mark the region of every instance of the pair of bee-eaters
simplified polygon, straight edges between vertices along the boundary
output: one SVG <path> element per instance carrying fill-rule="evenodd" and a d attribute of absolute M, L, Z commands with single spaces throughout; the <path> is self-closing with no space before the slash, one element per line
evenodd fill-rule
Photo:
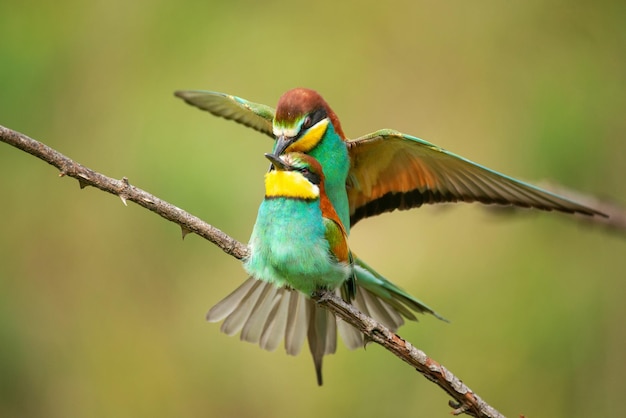
<path fill-rule="evenodd" d="M 265 193 L 249 243 L 249 255 L 243 266 L 250 276 L 241 286 L 211 309 L 206 316 L 209 321 L 224 321 L 221 328 L 228 336 L 241 332 L 241 340 L 257 343 L 264 349 L 274 350 L 284 338 L 287 354 L 296 355 L 307 338 L 316 369 L 318 384 L 322 384 L 322 356 L 335 352 L 337 329 L 349 348 L 356 348 L 364 344 L 363 335 L 309 299 L 317 289 L 335 290 L 359 309 L 395 331 L 406 319 L 417 320 L 413 312 L 429 313 L 443 319 L 430 308 L 389 281 L 351 253 L 347 243 L 350 227 L 363 218 L 398 209 L 410 209 L 427 203 L 475 201 L 591 215 L 603 215 L 598 211 L 481 166 L 420 139 L 391 130 L 383 130 L 352 140 L 346 138 L 336 115 L 319 94 L 313 90 L 298 88 L 286 92 L 280 99 L 276 109 L 222 93 L 202 91 L 180 91 L 175 94 L 190 104 L 219 116 L 241 123 L 268 135 L 275 140 L 272 153 L 265 156 L 273 163 L 265 178 Z"/>

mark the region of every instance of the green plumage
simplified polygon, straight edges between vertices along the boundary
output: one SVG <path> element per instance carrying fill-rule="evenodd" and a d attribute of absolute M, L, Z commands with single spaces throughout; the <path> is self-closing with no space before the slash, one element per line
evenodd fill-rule
<path fill-rule="evenodd" d="M 335 289 L 341 286 L 349 276 L 351 267 L 334 259 L 330 251 L 330 246 L 326 236 L 327 231 L 318 200 L 314 201 L 285 198 L 264 199 L 260 206 L 256 222 L 249 242 L 250 256 L 244 263 L 244 267 L 249 274 L 257 279 L 266 281 L 280 287 L 288 286 L 309 295 L 320 288 Z"/>
<path fill-rule="evenodd" d="M 347 148 L 335 130 L 332 124 L 329 124 L 320 143 L 308 153 L 310 155 L 320 162 L 324 170 L 326 193 L 333 205 L 347 233 L 349 234 L 350 228 L 349 208 L 348 197 L 346 193 L 346 181 L 350 166 Z M 275 152 L 278 144 L 276 142 L 272 151 Z"/>

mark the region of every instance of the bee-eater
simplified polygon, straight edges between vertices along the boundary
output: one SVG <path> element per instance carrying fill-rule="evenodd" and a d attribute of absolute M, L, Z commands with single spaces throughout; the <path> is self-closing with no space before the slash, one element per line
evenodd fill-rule
<path fill-rule="evenodd" d="M 287 353 L 293 355 L 299 352 L 306 336 L 314 362 L 318 384 L 322 384 L 322 360 L 324 355 L 335 353 L 337 329 L 349 348 L 353 349 L 363 345 L 364 341 L 361 333 L 312 301 L 309 297 L 318 289 L 335 290 L 359 309 L 395 331 L 403 322 L 402 315 L 410 319 L 416 319 L 411 310 L 433 312 L 428 307 L 384 279 L 370 278 L 368 272 L 363 273 L 365 280 L 354 280 L 363 267 L 353 264 L 353 258 L 347 243 L 347 233 L 326 192 L 325 179 L 322 167 L 312 156 L 301 153 L 286 153 L 280 156 L 265 154 L 274 167 L 265 175 L 265 197 L 260 206 L 249 244 L 249 255 L 244 261 L 244 268 L 250 276 L 241 286 L 213 307 L 207 314 L 207 319 L 213 322 L 224 320 L 220 330 L 231 336 L 241 330 L 241 340 L 257 343 L 264 349 L 274 350 L 284 338 Z"/>
<path fill-rule="evenodd" d="M 604 215 L 596 210 L 489 169 L 443 149 L 424 140 L 389 129 L 380 130 L 356 139 L 347 139 L 343 132 L 338 117 L 322 97 L 315 90 L 296 88 L 281 95 L 276 110 L 268 106 L 247 101 L 241 98 L 221 93 L 205 91 L 179 91 L 174 94 L 190 104 L 214 114 L 240 123 L 266 134 L 275 140 L 274 154 L 285 152 L 303 152 L 311 155 L 319 161 L 325 171 L 327 180 L 326 188 L 328 195 L 348 233 L 351 226 L 361 219 L 397 209 L 402 210 L 418 207 L 424 204 L 462 201 L 509 205 L 590 215 Z"/>
<path fill-rule="evenodd" d="M 174 94 L 190 104 L 214 114 L 240 123 L 268 135 L 275 140 L 273 152 L 276 156 L 284 152 L 301 152 L 313 156 L 322 166 L 326 176 L 325 187 L 326 193 L 348 235 L 351 226 L 361 219 L 389 211 L 415 208 L 425 204 L 449 202 L 480 202 L 486 204 L 501 204 L 589 215 L 605 215 L 596 210 L 489 169 L 418 138 L 388 129 L 382 130 L 351 140 L 347 139 L 336 114 L 318 93 L 309 89 L 297 88 L 282 94 L 276 109 L 222 93 L 203 91 L 179 91 Z M 388 301 L 389 297 L 412 303 L 411 310 L 441 317 L 426 306 L 400 290 L 357 257 L 353 257 L 358 285 L 366 287 L 376 295 Z M 402 314 L 409 319 L 417 319 L 405 308 Z M 402 325 L 402 317 L 397 316 L 392 328 Z M 405 306 L 397 304 L 393 306 L 398 311 Z M 390 296 L 385 298 L 384 291 Z"/>

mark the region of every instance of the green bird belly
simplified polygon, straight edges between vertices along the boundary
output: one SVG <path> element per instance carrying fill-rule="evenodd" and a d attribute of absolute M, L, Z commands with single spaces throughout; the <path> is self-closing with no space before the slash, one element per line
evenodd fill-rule
<path fill-rule="evenodd" d="M 258 216 L 249 243 L 250 255 L 244 263 L 244 267 L 249 274 L 257 279 L 269 282 L 279 287 L 291 287 L 309 296 L 319 288 L 334 289 L 340 286 L 347 278 L 351 268 L 345 263 L 338 262 L 331 254 L 328 242 L 325 237 L 325 229 L 318 201 L 306 201 L 282 198 L 265 199 L 260 206 Z"/>

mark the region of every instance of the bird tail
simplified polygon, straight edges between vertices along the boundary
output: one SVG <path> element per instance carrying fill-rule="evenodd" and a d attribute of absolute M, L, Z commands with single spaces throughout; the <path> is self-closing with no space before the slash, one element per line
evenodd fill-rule
<path fill-rule="evenodd" d="M 374 270 L 362 260 L 355 256 L 355 262 L 354 266 L 357 279 L 358 286 L 367 290 L 380 301 L 384 302 L 399 314 L 410 320 L 418 320 L 413 312 L 426 313 L 431 314 L 441 320 L 448 322 L 447 320 L 421 301 L 412 296 L 385 278 Z M 390 321 L 384 318 L 385 315 L 380 316 L 376 314 L 375 304 L 370 303 L 366 300 L 371 309 L 374 318 L 379 320 L 385 325 L 395 330 L 404 322 Z"/>
<path fill-rule="evenodd" d="M 218 322 L 223 320 L 220 330 L 230 336 L 240 333 L 241 340 L 257 344 L 265 350 L 274 351 L 283 339 L 287 354 L 296 355 L 300 352 L 306 337 L 314 361 L 318 384 L 322 386 L 322 365 L 323 357 L 336 351 L 337 330 L 349 349 L 363 347 L 365 342 L 363 334 L 347 323 L 337 318 L 330 312 L 302 293 L 290 288 L 278 288 L 273 284 L 250 277 L 240 286 L 210 309 L 205 318 L 210 322 Z M 429 313 L 442 320 L 447 321 L 426 305 L 390 282 L 358 258 L 354 258 L 356 278 L 356 294 L 352 302 L 357 309 L 376 320 L 395 332 L 404 322 L 403 316 L 410 320 L 418 320 L 413 312 Z M 336 289 L 336 294 L 340 295 L 340 290 Z"/>
<path fill-rule="evenodd" d="M 409 294 L 383 277 L 355 255 L 354 260 L 354 269 L 356 277 L 356 295 L 352 303 L 358 310 L 374 319 L 394 332 L 404 323 L 404 318 L 417 321 L 414 312 L 428 313 L 444 321 L 449 322 L 424 303 Z M 355 349 L 363 346 L 365 342 L 363 334 L 353 327 L 338 319 L 337 324 L 340 336 L 349 349 Z"/>
<path fill-rule="evenodd" d="M 283 339 L 287 354 L 296 355 L 300 352 L 306 338 L 314 361 L 318 384 L 322 386 L 322 363 L 324 355 L 336 352 L 337 321 L 332 314 L 301 293 L 289 288 L 278 288 L 273 284 L 250 277 L 239 287 L 209 310 L 206 319 L 210 322 L 224 321 L 221 326 L 221 331 L 231 336 L 239 332 L 241 340 L 257 344 L 262 348 L 269 351 L 275 350 Z"/>

